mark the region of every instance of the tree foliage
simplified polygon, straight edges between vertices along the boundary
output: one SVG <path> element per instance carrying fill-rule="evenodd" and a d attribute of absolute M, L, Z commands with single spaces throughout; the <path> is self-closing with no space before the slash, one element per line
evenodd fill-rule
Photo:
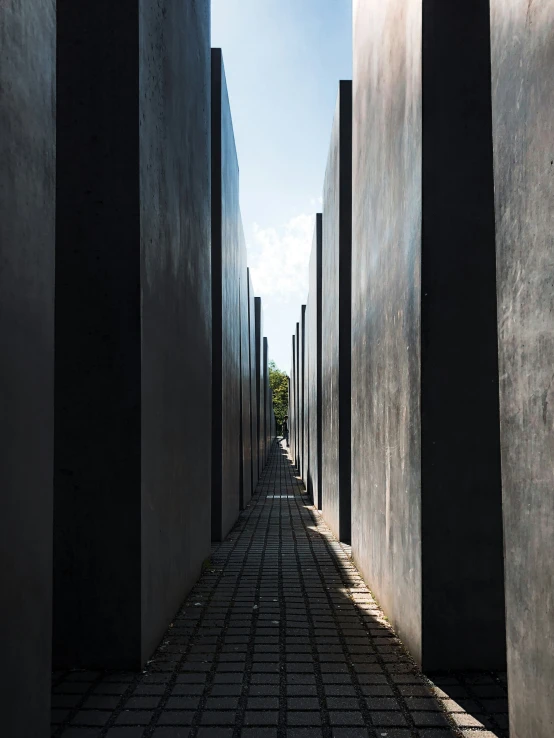
<path fill-rule="evenodd" d="M 269 361 L 269 381 L 273 396 L 273 404 L 276 420 L 277 432 L 281 434 L 281 429 L 283 421 L 288 412 L 288 377 L 286 373 L 278 369 L 274 361 Z"/>

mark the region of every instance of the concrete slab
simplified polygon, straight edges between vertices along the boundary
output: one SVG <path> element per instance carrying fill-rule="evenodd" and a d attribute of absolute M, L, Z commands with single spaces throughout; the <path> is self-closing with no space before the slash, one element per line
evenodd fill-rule
<path fill-rule="evenodd" d="M 493 131 L 495 174 L 498 305 L 500 362 L 501 429 L 510 733 L 513 738 L 545 738 L 553 734 L 554 718 L 552 687 L 554 680 L 554 620 L 552 607 L 554 584 L 554 511 L 552 451 L 554 441 L 553 418 L 553 377 L 554 341 L 552 286 L 554 275 L 552 248 L 554 190 L 552 142 L 554 138 L 554 85 L 552 75 L 552 41 L 554 30 L 554 2 L 491 1 Z"/>
<path fill-rule="evenodd" d="M 309 393 L 308 399 L 309 413 L 309 464 L 307 489 L 316 507 L 321 510 L 322 505 L 321 488 L 322 464 L 322 357 L 322 213 L 317 213 L 316 218 L 309 269 L 308 357 Z"/>
<path fill-rule="evenodd" d="M 157 4 L 59 4 L 57 11 L 57 69 L 56 389 L 54 547 L 54 657 L 59 667 L 140 668 L 153 651 L 198 574 L 210 548 L 210 503 L 206 493 L 211 481 L 211 293 L 210 240 L 210 3 L 198 0 L 186 4 L 165 0 Z"/>
<path fill-rule="evenodd" d="M 0 679 L 0 704 L 3 734 L 12 738 L 49 735 L 50 701 L 52 578 L 52 520 L 54 344 L 55 141 L 56 36 L 54 3 L 43 0 L 14 0 L 0 9 L 0 44 L 3 52 L 0 67 L 0 193 L 0 419 L 0 486 L 2 502 L 0 513 L 0 547 L 2 605 L 0 609 L 0 632 L 2 636 L 2 667 Z"/>
<path fill-rule="evenodd" d="M 427 669 L 501 669 L 505 657 L 501 499 L 498 402 L 497 336 L 490 94 L 489 5 L 475 0 L 455 5 L 428 0 L 357 0 L 354 5 L 352 336 L 352 551 L 372 590 L 413 656 Z"/>
<path fill-rule="evenodd" d="M 352 82 L 340 81 L 324 183 L 323 208 L 322 293 L 321 332 L 324 339 L 321 344 L 322 471 L 321 482 L 322 509 L 326 522 L 339 540 L 349 543 L 351 538 L 351 285 L 352 278 L 351 257 L 352 209 Z"/>

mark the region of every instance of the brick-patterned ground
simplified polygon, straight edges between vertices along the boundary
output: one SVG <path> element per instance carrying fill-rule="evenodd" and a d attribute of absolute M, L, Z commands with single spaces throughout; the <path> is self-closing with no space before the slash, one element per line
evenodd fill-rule
<path fill-rule="evenodd" d="M 276 443 L 254 499 L 226 541 L 214 550 L 212 561 L 172 624 L 152 661 L 142 673 L 96 673 L 77 671 L 54 674 L 52 736 L 67 738 L 239 738 L 435 738 L 507 736 L 506 675 L 490 674 L 449 676 L 429 682 L 416 668 L 394 635 L 350 559 L 349 550 L 334 539 L 319 514 L 310 505 L 300 480 L 281 446 Z"/>

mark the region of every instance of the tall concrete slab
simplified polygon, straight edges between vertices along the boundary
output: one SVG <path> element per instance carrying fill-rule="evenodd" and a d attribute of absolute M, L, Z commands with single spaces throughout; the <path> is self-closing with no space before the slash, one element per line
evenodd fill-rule
<path fill-rule="evenodd" d="M 267 460 L 269 454 L 270 446 L 269 440 L 270 434 L 270 416 L 271 408 L 269 395 L 270 391 L 269 380 L 268 353 L 268 342 L 267 337 L 263 337 L 263 352 L 262 356 L 263 366 L 263 402 L 264 406 L 263 419 L 264 455 L 264 466 Z"/>
<path fill-rule="evenodd" d="M 321 349 L 322 397 L 322 510 L 326 521 L 339 540 L 350 543 L 351 505 L 351 283 L 352 277 L 351 258 L 352 204 L 352 82 L 340 81 L 333 123 L 323 191 L 322 311 L 321 316 L 323 341 Z"/>
<path fill-rule="evenodd" d="M 249 339 L 250 409 L 251 465 L 251 495 L 255 491 L 259 476 L 258 445 L 258 418 L 256 384 L 256 341 L 255 318 L 255 297 L 249 268 L 247 270 L 248 300 L 248 325 Z"/>
<path fill-rule="evenodd" d="M 256 347 L 256 383 L 257 403 L 258 425 L 258 453 L 259 475 L 262 474 L 265 464 L 265 440 L 264 436 L 265 418 L 264 389 L 263 338 L 263 315 L 261 298 L 255 297 L 255 325 Z"/>
<path fill-rule="evenodd" d="M 503 667 L 505 653 L 495 271 L 488 4 L 477 0 L 456 4 L 427 0 L 356 0 L 354 7 L 352 322 L 352 541 L 354 558 L 402 640 L 424 669 L 490 669 Z"/>
<path fill-rule="evenodd" d="M 210 522 L 211 442 L 210 101 L 210 11 L 206 0 L 108 3 L 103 0 L 93 4 L 57 3 L 57 174 L 54 579 L 54 661 L 58 666 L 81 667 L 138 668 L 151 655 L 210 552 Z"/>
<path fill-rule="evenodd" d="M 239 262 L 240 338 L 240 403 L 241 411 L 240 434 L 240 508 L 244 509 L 251 497 L 252 491 L 252 453 L 251 430 L 251 382 L 249 314 L 249 300 L 248 277 L 246 250 L 242 223 L 239 219 L 239 240 L 240 245 Z"/>
<path fill-rule="evenodd" d="M 306 397 L 305 392 L 306 352 L 306 305 L 302 305 L 301 308 L 299 338 L 299 406 L 300 410 L 299 427 L 300 462 L 299 467 L 299 474 L 304 480 L 305 470 L 306 427 Z"/>
<path fill-rule="evenodd" d="M 213 371 L 212 451 L 213 463 L 212 492 L 212 541 L 222 541 L 238 517 L 240 504 L 241 432 L 241 386 L 240 293 L 241 227 L 239 201 L 239 171 L 222 54 L 220 49 L 212 49 L 212 199 Z"/>
<path fill-rule="evenodd" d="M 290 454 L 292 459 L 295 459 L 296 439 L 296 352 L 295 348 L 296 344 L 295 335 L 293 335 L 292 338 L 291 363 L 291 371 L 289 383 L 289 416 Z"/>
<path fill-rule="evenodd" d="M 321 484 L 322 468 L 322 319 L 322 213 L 317 213 L 309 265 L 309 285 L 308 356 L 309 394 L 308 398 L 309 412 L 309 458 L 308 491 L 317 509 L 322 509 Z"/>
<path fill-rule="evenodd" d="M 302 477 L 306 488 L 308 488 L 309 464 L 310 458 L 309 442 L 310 438 L 309 432 L 310 426 L 309 379 L 309 324 L 310 320 L 309 313 L 309 305 L 307 300 L 304 315 L 305 332 L 304 343 L 304 381 L 303 386 L 304 408 L 304 425 L 303 432 L 304 454 L 303 474 Z"/>
<path fill-rule="evenodd" d="M 296 411 L 295 434 L 296 438 L 294 462 L 297 469 L 300 470 L 301 438 L 301 414 L 300 391 L 300 387 L 299 378 L 301 374 L 300 363 L 300 325 L 297 321 L 296 325 L 295 340 L 295 364 L 296 368 L 295 385 Z"/>
<path fill-rule="evenodd" d="M 492 80 L 494 161 L 495 177 L 502 463 L 510 732 L 511 738 L 547 738 L 553 734 L 554 632 L 553 596 L 554 588 L 554 512 L 552 450 L 554 444 L 552 370 L 554 353 L 553 282 L 554 170 L 552 144 L 554 137 L 554 84 L 552 74 L 552 42 L 554 31 L 554 3 L 491 0 Z"/>
<path fill-rule="evenodd" d="M 0 699 L 3 734 L 16 738 L 48 735 L 50 716 L 52 564 L 52 525 L 54 318 L 55 156 L 55 4 L 44 0 L 15 0 L 0 7 L 0 46 L 3 52 L 0 67 L 0 290 L 0 485 L 2 501 L 0 516 L 0 548 L 2 605 L 0 609 L 0 631 L 2 635 L 2 674 L 0 678 Z"/>

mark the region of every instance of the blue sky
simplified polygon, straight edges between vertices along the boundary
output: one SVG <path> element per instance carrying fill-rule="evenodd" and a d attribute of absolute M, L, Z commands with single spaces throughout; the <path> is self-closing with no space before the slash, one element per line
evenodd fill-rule
<path fill-rule="evenodd" d="M 315 213 L 321 210 L 321 194 L 339 79 L 351 79 L 352 69 L 351 32 L 351 0 L 212 0 L 212 46 L 222 48 L 233 120 L 240 171 L 240 195 L 242 215 L 255 292 L 262 298 L 264 309 L 264 334 L 268 337 L 270 357 L 288 373 L 290 365 L 291 339 L 308 287 L 308 267 Z"/>

